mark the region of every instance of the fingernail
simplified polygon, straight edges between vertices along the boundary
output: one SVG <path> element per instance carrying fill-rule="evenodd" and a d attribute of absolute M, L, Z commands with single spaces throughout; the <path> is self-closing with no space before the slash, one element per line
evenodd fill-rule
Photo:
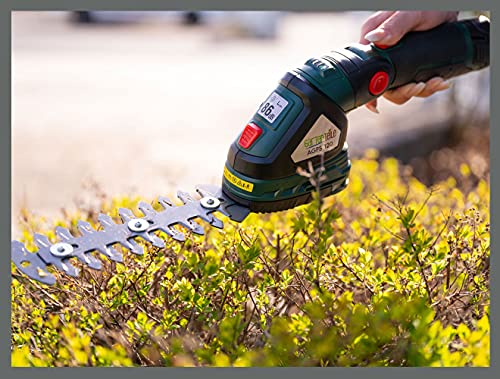
<path fill-rule="evenodd" d="M 388 36 L 386 32 L 382 29 L 378 28 L 366 34 L 364 38 L 369 41 L 372 42 L 377 42 Z"/>
<path fill-rule="evenodd" d="M 445 90 L 450 88 L 451 84 L 450 82 L 445 81 L 441 83 L 440 82 L 439 86 L 436 87 L 436 91 L 440 91 Z"/>
<path fill-rule="evenodd" d="M 422 82 L 420 82 L 416 84 L 410 92 L 409 96 L 414 96 L 418 94 L 425 88 L 426 84 Z"/>
<path fill-rule="evenodd" d="M 379 109 L 378 111 L 377 106 L 371 103 L 367 103 L 366 105 L 367 109 L 368 109 L 374 113 L 379 114 Z"/>

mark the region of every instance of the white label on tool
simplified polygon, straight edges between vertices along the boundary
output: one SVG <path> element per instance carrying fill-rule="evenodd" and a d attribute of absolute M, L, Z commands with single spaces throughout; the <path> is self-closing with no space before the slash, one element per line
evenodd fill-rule
<path fill-rule="evenodd" d="M 341 132 L 328 118 L 323 115 L 320 115 L 309 131 L 291 155 L 292 159 L 295 163 L 311 158 L 334 149 L 338 146 Z"/>
<path fill-rule="evenodd" d="M 273 92 L 260 107 L 257 113 L 271 123 L 273 123 L 280 114 L 286 107 L 288 103 L 284 98 L 275 92 Z"/>

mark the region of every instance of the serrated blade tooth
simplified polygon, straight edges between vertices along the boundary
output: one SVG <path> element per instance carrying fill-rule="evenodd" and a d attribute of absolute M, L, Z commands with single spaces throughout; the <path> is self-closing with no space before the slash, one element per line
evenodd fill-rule
<path fill-rule="evenodd" d="M 204 189 L 200 188 L 198 188 L 197 186 L 196 191 L 201 197 L 205 197 L 212 196 L 212 194 Z"/>
<path fill-rule="evenodd" d="M 64 272 L 64 273 L 73 277 L 77 277 L 79 275 L 80 271 L 79 269 L 74 266 L 66 259 L 61 259 L 55 258 L 48 262 L 60 270 Z"/>
<path fill-rule="evenodd" d="M 181 242 L 184 242 L 186 239 L 185 235 L 182 232 L 175 230 L 175 234 L 171 236 L 174 240 Z"/>
<path fill-rule="evenodd" d="M 126 208 L 119 208 L 119 214 L 123 222 L 126 223 L 130 220 L 134 218 L 136 218 L 132 211 L 130 209 Z"/>
<path fill-rule="evenodd" d="M 91 234 L 96 232 L 95 229 L 93 229 L 90 223 L 80 220 L 77 223 L 78 230 L 79 230 L 82 235 Z"/>
<path fill-rule="evenodd" d="M 113 220 L 111 216 L 101 213 L 98 216 L 98 220 L 105 229 L 107 228 L 105 227 L 113 226 L 117 225 Z"/>
<path fill-rule="evenodd" d="M 224 225 L 223 221 L 219 219 L 214 216 L 212 216 L 212 220 L 208 222 L 210 222 L 211 226 L 215 227 L 219 229 L 223 229 Z"/>
<path fill-rule="evenodd" d="M 105 248 L 101 247 L 97 248 L 97 250 L 106 256 L 111 260 L 117 262 L 123 262 L 123 255 L 111 246 L 106 246 Z"/>
<path fill-rule="evenodd" d="M 133 253 L 137 255 L 143 255 L 144 253 L 144 248 L 131 238 L 130 239 L 123 241 L 120 242 L 123 247 L 124 247 Z"/>
<path fill-rule="evenodd" d="M 34 237 L 34 241 L 37 246 L 41 249 L 50 247 L 52 244 L 46 236 L 41 234 L 35 233 L 33 237 Z"/>
<path fill-rule="evenodd" d="M 177 241 L 182 242 L 184 242 L 186 239 L 184 233 L 179 233 L 174 236 L 171 237 Z"/>
<path fill-rule="evenodd" d="M 180 221 L 180 224 L 190 230 L 194 233 L 201 235 L 204 235 L 204 231 L 203 227 L 194 221 L 192 220 L 188 220 L 186 221 Z"/>
<path fill-rule="evenodd" d="M 177 197 L 185 204 L 190 203 L 188 202 L 193 202 L 195 201 L 191 196 L 189 193 L 182 191 L 177 191 Z"/>
<path fill-rule="evenodd" d="M 145 232 L 137 235 L 143 238 L 147 241 L 151 243 L 152 243 L 153 246 L 160 248 L 164 248 L 165 246 L 165 242 L 160 238 L 154 234 Z"/>
<path fill-rule="evenodd" d="M 69 261 L 65 260 L 62 260 L 58 262 L 52 262 L 52 264 L 65 273 L 73 277 L 78 277 L 80 272 L 80 270 L 72 265 Z"/>
<path fill-rule="evenodd" d="M 157 213 L 150 204 L 149 204 L 145 202 L 141 201 L 138 205 L 139 210 L 146 216 L 154 215 Z"/>
<path fill-rule="evenodd" d="M 57 236 L 61 239 L 65 241 L 68 241 L 74 239 L 74 236 L 72 236 L 68 229 L 60 226 L 57 226 L 55 230 Z"/>
<path fill-rule="evenodd" d="M 55 276 L 46 270 L 46 263 L 35 253 L 30 253 L 20 241 L 12 241 L 11 248 L 12 249 L 11 258 L 18 270 L 30 278 L 45 284 L 50 285 L 55 284 L 56 280 Z M 29 266 L 23 267 L 23 262 L 29 262 Z"/>
<path fill-rule="evenodd" d="M 114 248 L 110 246 L 108 247 L 107 248 L 108 252 L 107 256 L 112 260 L 118 262 L 123 262 L 123 255 Z"/>
<path fill-rule="evenodd" d="M 81 254 L 77 255 L 77 257 L 81 262 L 86 264 L 87 265 L 91 268 L 96 270 L 100 270 L 102 267 L 102 262 L 89 253 L 85 253 L 87 254 Z"/>
<path fill-rule="evenodd" d="M 193 229 L 192 228 L 193 233 L 200 235 L 204 235 L 205 234 L 205 230 L 204 229 L 201 225 L 196 222 L 192 220 L 189 220 L 190 224 L 192 225 Z"/>
<path fill-rule="evenodd" d="M 165 209 L 167 209 L 174 206 L 172 201 L 168 198 L 163 196 L 159 196 L 158 199 L 158 203 Z"/>
<path fill-rule="evenodd" d="M 219 196 L 217 196 L 220 190 L 219 186 L 204 184 L 203 185 L 199 185 L 195 186 L 196 191 L 203 197 L 208 196 L 217 197 Z"/>
<path fill-rule="evenodd" d="M 201 213 L 199 216 L 200 218 L 209 223 L 210 223 L 210 225 L 217 228 L 222 229 L 224 225 L 222 221 L 214 216 L 212 213 L 208 214 Z"/>
<path fill-rule="evenodd" d="M 160 225 L 158 229 L 164 232 L 172 238 L 177 241 L 181 242 L 185 241 L 185 237 L 183 233 L 170 226 L 164 226 Z"/>

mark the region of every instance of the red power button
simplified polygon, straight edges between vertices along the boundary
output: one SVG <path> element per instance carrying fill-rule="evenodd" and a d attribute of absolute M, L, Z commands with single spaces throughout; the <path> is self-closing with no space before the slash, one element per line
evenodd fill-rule
<path fill-rule="evenodd" d="M 391 46 L 383 44 L 379 44 L 375 43 L 373 44 L 379 49 L 384 50 L 390 47 L 391 47 Z"/>
<path fill-rule="evenodd" d="M 381 94 L 387 87 L 389 83 L 389 74 L 383 71 L 378 71 L 380 72 L 375 73 L 371 79 L 369 85 L 369 91 L 372 95 L 376 96 Z"/>
<path fill-rule="evenodd" d="M 262 129 L 253 123 L 250 123 L 246 125 L 246 126 L 240 137 L 238 142 L 240 146 L 246 149 L 248 149 L 262 133 Z"/>

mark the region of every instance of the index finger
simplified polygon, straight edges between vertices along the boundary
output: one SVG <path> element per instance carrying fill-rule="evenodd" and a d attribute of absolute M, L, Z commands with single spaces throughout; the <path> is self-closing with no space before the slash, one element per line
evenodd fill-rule
<path fill-rule="evenodd" d="M 378 41 L 378 43 L 391 46 L 395 44 L 408 32 L 412 30 L 421 22 L 422 12 L 416 11 L 398 11 L 382 22 L 379 28 L 384 31 L 384 36 Z"/>
<path fill-rule="evenodd" d="M 378 11 L 365 20 L 365 21 L 361 27 L 361 33 L 359 42 L 362 44 L 369 44 L 370 42 L 364 38 L 367 33 L 377 28 L 386 20 L 396 12 L 394 11 Z"/>

